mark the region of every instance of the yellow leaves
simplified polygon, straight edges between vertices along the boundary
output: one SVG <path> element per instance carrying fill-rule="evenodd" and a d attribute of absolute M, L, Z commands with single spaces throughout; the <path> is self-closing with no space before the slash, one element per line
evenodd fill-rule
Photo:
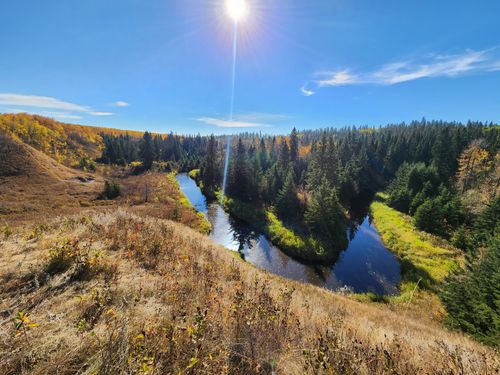
<path fill-rule="evenodd" d="M 485 176 L 492 168 L 493 162 L 488 151 L 483 146 L 483 142 L 480 140 L 476 140 L 466 149 L 462 153 L 459 158 L 458 163 L 457 183 L 462 190 L 462 192 L 475 187 Z"/>
<path fill-rule="evenodd" d="M 194 367 L 199 361 L 197 358 L 193 357 L 192 359 L 191 357 L 191 360 L 189 364 L 186 368 L 186 370 L 188 370 Z"/>
<path fill-rule="evenodd" d="M 39 326 L 39 324 L 37 323 L 31 322 L 28 316 L 29 315 L 22 311 L 19 311 L 18 313 L 13 319 L 16 331 L 16 335 L 24 334 L 26 335 L 28 329 L 33 328 Z"/>

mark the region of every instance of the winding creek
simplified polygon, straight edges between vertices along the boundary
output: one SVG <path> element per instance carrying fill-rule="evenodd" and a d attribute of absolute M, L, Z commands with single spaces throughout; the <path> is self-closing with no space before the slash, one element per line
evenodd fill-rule
<path fill-rule="evenodd" d="M 178 174 L 177 179 L 182 190 L 196 210 L 205 214 L 212 225 L 212 231 L 210 238 L 217 243 L 231 250 L 240 252 L 246 261 L 271 272 L 292 279 L 309 283 L 332 290 L 338 290 L 343 289 L 358 293 L 371 292 L 382 295 L 394 295 L 399 293 L 399 286 L 401 279 L 401 269 L 398 259 L 384 245 L 375 227 L 371 224 L 369 215 L 365 214 L 358 225 L 354 225 L 348 230 L 349 246 L 340 253 L 336 262 L 330 266 L 315 266 L 304 264 L 288 256 L 275 246 L 261 233 L 255 230 L 252 226 L 233 217 L 224 211 L 217 202 L 209 203 L 195 182 L 185 174 Z"/>

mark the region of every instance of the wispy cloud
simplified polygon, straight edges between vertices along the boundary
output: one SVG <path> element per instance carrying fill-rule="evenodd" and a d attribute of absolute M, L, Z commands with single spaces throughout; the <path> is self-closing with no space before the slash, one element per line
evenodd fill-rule
<path fill-rule="evenodd" d="M 495 48 L 478 51 L 467 50 L 463 53 L 450 55 L 438 55 L 434 54 L 420 60 L 411 60 L 399 61 L 383 65 L 373 71 L 363 72 L 353 72 L 352 69 L 340 69 L 329 72 L 316 73 L 318 79 L 309 82 L 301 88 L 302 95 L 311 96 L 316 90 L 326 87 L 335 87 L 353 85 L 369 84 L 378 85 L 392 85 L 425 78 L 446 77 L 456 77 L 461 75 L 473 73 L 488 72 L 500 70 L 500 56 L 494 54 Z"/>
<path fill-rule="evenodd" d="M 109 112 L 87 112 L 91 115 L 96 116 L 110 116 L 114 114 L 110 112 Z"/>
<path fill-rule="evenodd" d="M 84 115 L 97 116 L 110 116 L 114 113 L 96 111 L 91 107 L 77 104 L 61 100 L 56 98 L 44 96 L 27 95 L 11 93 L 0 93 L 0 105 L 6 105 L 18 107 L 15 112 L 37 113 L 43 115 L 61 118 L 78 119 Z M 53 110 L 58 110 L 61 112 L 53 112 L 45 111 L 46 109 Z M 77 111 L 78 115 L 73 113 Z M 42 110 L 37 110 L 39 108 Z"/>
<path fill-rule="evenodd" d="M 308 89 L 305 85 L 301 87 L 301 92 L 304 96 L 309 97 L 314 95 L 315 93 L 315 91 Z"/>
<path fill-rule="evenodd" d="M 111 104 L 114 106 L 117 107 L 128 107 L 130 104 L 128 102 L 122 101 L 117 101 Z"/>
<path fill-rule="evenodd" d="M 324 73 L 326 78 L 316 81 L 319 87 L 338 86 L 353 84 L 359 83 L 359 78 L 357 75 L 353 74 L 348 70 L 342 70 L 340 71 L 328 73 Z"/>
<path fill-rule="evenodd" d="M 223 128 L 256 128 L 271 127 L 272 125 L 261 123 L 256 122 L 242 121 L 238 120 L 232 121 L 208 117 L 202 117 L 197 119 L 197 121 L 210 125 Z"/>
<path fill-rule="evenodd" d="M 55 98 L 43 96 L 23 95 L 19 94 L 7 93 L 0 93 L 0 104 L 7 105 L 30 107 L 58 109 L 62 110 L 82 112 L 87 112 L 93 110 L 89 107 L 83 106 L 76 104 L 68 102 L 63 101 Z"/>

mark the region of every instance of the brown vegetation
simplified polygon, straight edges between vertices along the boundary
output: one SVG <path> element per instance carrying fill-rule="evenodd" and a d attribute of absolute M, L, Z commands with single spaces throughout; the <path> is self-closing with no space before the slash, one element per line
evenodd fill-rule
<path fill-rule="evenodd" d="M 443 328 L 422 315 L 416 318 L 406 315 L 404 310 L 392 311 L 385 306 L 363 304 L 315 287 L 285 280 L 261 271 L 237 259 L 228 251 L 211 243 L 203 236 L 179 224 L 159 219 L 135 216 L 132 212 L 123 209 L 113 213 L 96 213 L 63 218 L 47 224 L 11 231 L 5 228 L 1 234 L 0 273 L 1 318 L 0 327 L 0 374 L 91 373 L 113 374 L 120 373 L 262 373 L 276 373 L 447 374 L 459 373 L 482 374 L 498 373 L 500 365 L 494 351 Z"/>
<path fill-rule="evenodd" d="M 176 182 L 159 173 L 150 173 L 139 176 L 130 176 L 119 169 L 108 168 L 105 179 L 113 180 L 123 187 L 123 196 L 111 201 L 100 199 L 104 186 L 104 179 L 100 174 L 88 173 L 66 167 L 48 156 L 32 147 L 14 139 L 10 136 L 0 132 L 0 223 L 7 221 L 12 225 L 19 222 L 41 222 L 50 217 L 79 212 L 83 209 L 129 206 L 137 213 L 178 221 L 198 230 L 205 223 L 196 213 L 194 209 L 181 204 L 182 197 Z"/>

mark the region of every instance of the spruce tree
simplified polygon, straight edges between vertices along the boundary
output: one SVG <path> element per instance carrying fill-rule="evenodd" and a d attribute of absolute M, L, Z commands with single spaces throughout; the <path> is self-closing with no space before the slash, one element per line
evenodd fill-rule
<path fill-rule="evenodd" d="M 297 194 L 297 188 L 295 184 L 295 179 L 293 169 L 294 168 L 290 167 L 287 174 L 284 184 L 282 188 L 279 192 L 276 199 L 276 205 L 278 216 L 284 220 L 292 219 L 297 217 L 299 212 L 300 204 Z"/>
<path fill-rule="evenodd" d="M 149 170 L 152 166 L 153 162 L 155 159 L 153 140 L 151 133 L 146 131 L 143 136 L 140 149 L 140 156 L 143 166 L 145 170 Z"/>
<path fill-rule="evenodd" d="M 345 226 L 341 209 L 337 195 L 336 189 L 330 185 L 327 179 L 323 178 L 320 184 L 312 192 L 312 198 L 305 213 L 306 222 L 310 231 L 318 237 L 327 241 L 337 241 L 346 237 Z"/>

